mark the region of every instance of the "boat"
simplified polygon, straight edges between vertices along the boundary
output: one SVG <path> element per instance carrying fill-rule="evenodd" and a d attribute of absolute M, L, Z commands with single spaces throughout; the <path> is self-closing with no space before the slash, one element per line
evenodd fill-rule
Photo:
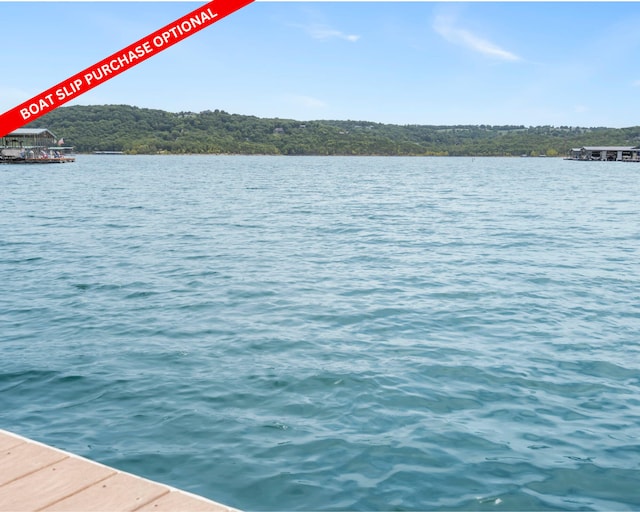
<path fill-rule="evenodd" d="M 45 164 L 74 162 L 73 146 L 65 146 L 62 138 L 58 139 L 50 130 L 42 128 L 20 128 L 0 138 L 0 163 L 15 164 Z"/>

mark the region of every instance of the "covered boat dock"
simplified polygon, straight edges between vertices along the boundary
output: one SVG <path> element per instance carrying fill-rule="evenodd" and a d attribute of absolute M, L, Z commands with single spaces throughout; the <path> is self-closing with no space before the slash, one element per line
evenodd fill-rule
<path fill-rule="evenodd" d="M 37 163 L 66 163 L 75 161 L 75 157 L 71 156 L 74 148 L 67 146 L 63 146 L 63 139 L 57 139 L 55 135 L 47 129 L 39 128 L 20 128 L 0 138 L 0 163 L 12 163 L 16 164 Z"/>
<path fill-rule="evenodd" d="M 640 162 L 640 146 L 586 146 L 578 148 L 572 148 L 567 159 L 572 160 L 597 161 L 617 161 Z"/>

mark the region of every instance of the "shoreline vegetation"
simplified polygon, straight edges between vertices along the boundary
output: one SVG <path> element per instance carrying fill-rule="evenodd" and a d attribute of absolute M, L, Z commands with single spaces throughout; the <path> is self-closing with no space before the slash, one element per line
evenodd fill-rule
<path fill-rule="evenodd" d="M 230 114 L 221 110 L 177 113 L 125 105 L 75 106 L 57 108 L 26 127 L 46 127 L 82 154 L 100 151 L 130 154 L 197 154 L 383 156 L 565 156 L 572 147 L 595 145 L 640 145 L 640 126 L 626 128 L 504 125 L 398 125 L 361 121 L 316 120 L 308 121 Z"/>

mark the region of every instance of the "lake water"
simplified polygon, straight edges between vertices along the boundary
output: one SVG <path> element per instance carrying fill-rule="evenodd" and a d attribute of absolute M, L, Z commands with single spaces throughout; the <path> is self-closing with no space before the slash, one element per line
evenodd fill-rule
<path fill-rule="evenodd" d="M 188 156 L 79 156 L 73 165 L 0 166 L 0 427 L 122 469 L 247 510 L 639 510 L 640 500 L 640 164 L 574 161 L 546 158 L 388 158 Z"/>

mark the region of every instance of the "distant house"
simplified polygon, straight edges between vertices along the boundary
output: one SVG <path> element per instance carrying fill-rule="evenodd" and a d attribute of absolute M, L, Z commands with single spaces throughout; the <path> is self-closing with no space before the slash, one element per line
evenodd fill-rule
<path fill-rule="evenodd" d="M 274 129 L 274 133 L 277 134 L 283 134 L 285 133 L 283 128 L 279 127 L 278 127 Z"/>
<path fill-rule="evenodd" d="M 586 146 L 578 148 L 571 148 L 568 158 L 570 160 L 602 161 L 623 161 L 640 162 L 640 146 Z"/>

